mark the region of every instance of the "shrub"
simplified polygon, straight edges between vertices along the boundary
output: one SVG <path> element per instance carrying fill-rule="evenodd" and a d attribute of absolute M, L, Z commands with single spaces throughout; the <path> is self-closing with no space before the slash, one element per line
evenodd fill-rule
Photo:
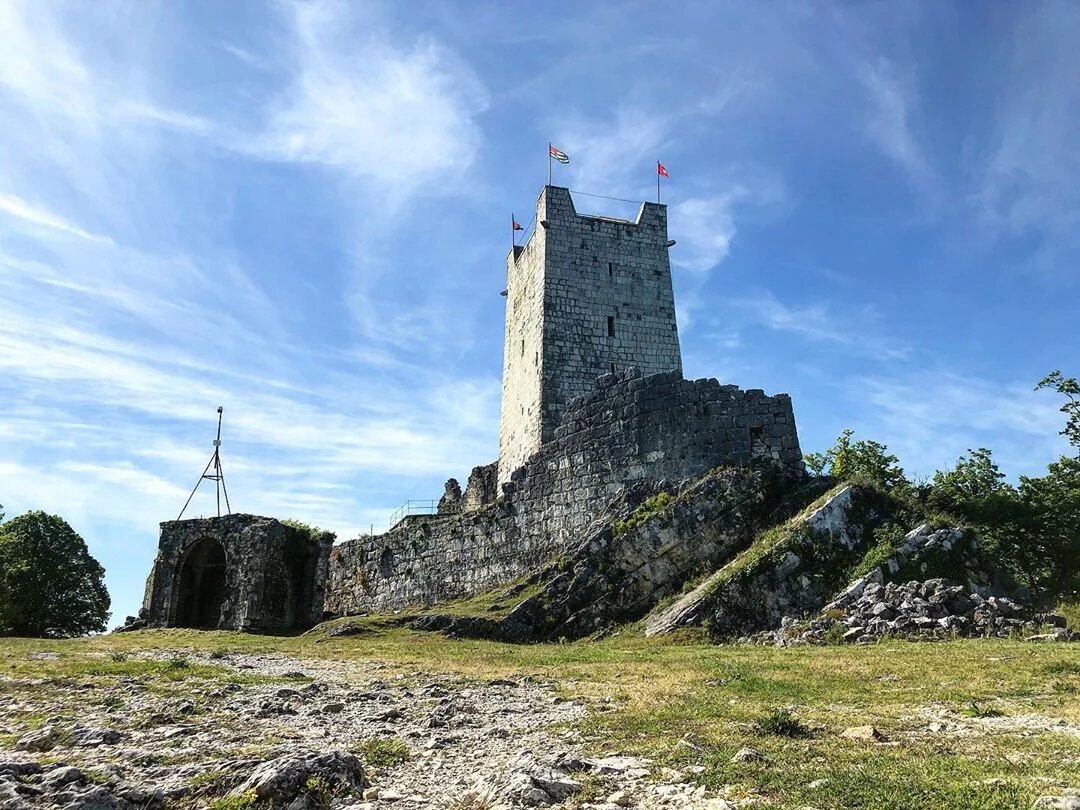
<path fill-rule="evenodd" d="M 183 654 L 177 653 L 169 657 L 165 662 L 165 666 L 168 671 L 179 671 L 188 669 L 192 666 L 190 660 Z"/>
<path fill-rule="evenodd" d="M 784 708 L 775 710 L 757 719 L 754 724 L 760 732 L 779 736 L 792 737 L 801 737 L 809 734 L 809 728 L 788 709 Z"/>
<path fill-rule="evenodd" d="M 407 761 L 411 755 L 408 745 L 402 740 L 395 738 L 371 738 L 360 743 L 356 748 L 356 752 L 362 755 L 366 763 L 373 767 L 389 767 Z"/>
<path fill-rule="evenodd" d="M 249 790 L 237 796 L 226 796 L 217 798 L 210 801 L 208 805 L 209 810 L 250 810 L 256 806 L 257 802 L 257 796 L 253 790 Z"/>

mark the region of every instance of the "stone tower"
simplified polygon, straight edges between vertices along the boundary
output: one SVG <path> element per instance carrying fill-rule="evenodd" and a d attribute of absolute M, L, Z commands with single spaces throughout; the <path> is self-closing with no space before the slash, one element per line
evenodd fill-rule
<path fill-rule="evenodd" d="M 568 188 L 546 186 L 538 199 L 534 232 L 523 247 L 515 247 L 507 259 L 507 294 L 498 475 L 500 483 L 551 438 L 566 403 L 594 389 L 598 376 L 635 366 L 645 374 L 682 369 L 669 261 L 666 205 L 644 202 L 635 221 L 577 214 Z"/>

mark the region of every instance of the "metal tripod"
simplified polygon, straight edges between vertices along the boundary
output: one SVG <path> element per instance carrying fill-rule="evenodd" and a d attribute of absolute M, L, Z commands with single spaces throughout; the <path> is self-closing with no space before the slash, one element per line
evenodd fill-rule
<path fill-rule="evenodd" d="M 221 497 L 224 493 L 226 506 L 226 515 L 231 512 L 220 456 L 222 418 L 223 414 L 223 406 L 217 407 L 218 420 L 217 433 L 211 458 L 184 505 L 176 520 L 180 520 L 203 480 L 215 480 L 217 508 L 217 516 L 221 517 Z"/>

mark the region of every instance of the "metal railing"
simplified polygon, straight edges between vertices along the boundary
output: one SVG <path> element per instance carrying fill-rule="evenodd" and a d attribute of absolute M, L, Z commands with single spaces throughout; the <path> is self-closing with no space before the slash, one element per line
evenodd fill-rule
<path fill-rule="evenodd" d="M 392 528 L 405 518 L 414 515 L 432 515 L 437 513 L 438 500 L 409 500 L 393 513 L 389 520 L 389 527 Z"/>

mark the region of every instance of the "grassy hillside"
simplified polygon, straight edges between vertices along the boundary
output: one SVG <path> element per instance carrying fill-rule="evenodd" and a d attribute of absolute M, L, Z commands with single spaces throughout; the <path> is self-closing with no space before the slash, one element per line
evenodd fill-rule
<path fill-rule="evenodd" d="M 9 639 L 0 641 L 0 706 L 6 705 L 2 746 L 9 747 L 19 732 L 39 721 L 10 710 L 20 690 L 48 688 L 73 705 L 93 699 L 94 690 L 77 691 L 69 687 L 132 676 L 165 686 L 177 680 L 238 677 L 210 666 L 174 666 L 133 656 L 146 649 L 278 652 L 302 657 L 379 659 L 403 670 L 450 671 L 477 678 L 531 674 L 556 680 L 567 695 L 583 698 L 594 707 L 585 729 L 598 750 L 643 754 L 657 759 L 657 766 L 703 766 L 694 778 L 715 789 L 727 786 L 731 799 L 757 797 L 773 807 L 950 808 L 1024 808 L 1056 786 L 1080 786 L 1080 647 L 1074 644 L 1044 645 L 1016 641 L 892 642 L 869 646 L 777 648 L 711 645 L 696 637 L 650 641 L 629 632 L 601 642 L 522 646 L 447 638 L 397 627 L 373 617 L 361 620 L 371 632 L 352 638 L 328 638 L 322 631 L 291 638 L 183 631 L 155 631 L 60 642 Z M 886 736 L 882 743 L 841 738 L 847 727 L 873 725 Z M 733 763 L 731 757 L 743 746 L 759 751 L 761 760 Z M 42 650 L 58 652 L 59 659 L 31 658 Z M 32 686 L 23 679 L 29 676 L 48 679 Z"/>

